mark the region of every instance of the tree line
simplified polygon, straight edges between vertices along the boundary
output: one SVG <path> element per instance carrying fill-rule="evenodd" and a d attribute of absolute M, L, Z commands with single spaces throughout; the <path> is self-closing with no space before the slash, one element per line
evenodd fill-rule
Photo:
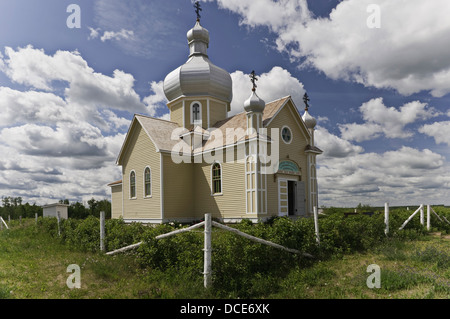
<path fill-rule="evenodd" d="M 20 215 L 23 218 L 34 218 L 36 213 L 40 216 L 43 216 L 43 208 L 35 203 L 31 204 L 27 203 L 23 203 L 22 197 L 2 196 L 0 210 L 0 214 L 6 221 L 9 216 L 12 219 L 19 219 Z M 107 199 L 101 200 L 96 200 L 93 198 L 87 202 L 87 208 L 83 203 L 75 202 L 70 203 L 68 199 L 63 199 L 59 200 L 59 203 L 70 205 L 68 207 L 68 218 L 83 219 L 91 215 L 99 217 L 101 211 L 105 211 L 105 215 L 107 219 L 111 218 L 111 204 Z"/>

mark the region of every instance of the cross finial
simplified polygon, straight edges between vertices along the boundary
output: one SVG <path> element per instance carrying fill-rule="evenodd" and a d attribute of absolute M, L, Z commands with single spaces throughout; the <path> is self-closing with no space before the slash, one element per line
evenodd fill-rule
<path fill-rule="evenodd" d="M 305 110 L 307 111 L 309 107 L 309 104 L 308 103 L 310 100 L 307 94 L 308 93 L 305 93 L 303 99 L 303 100 L 305 104 Z"/>
<path fill-rule="evenodd" d="M 202 11 L 201 5 L 200 5 L 199 1 L 196 1 L 194 5 L 195 10 L 197 17 L 197 21 L 200 21 L 201 15 L 200 16 L 200 11 Z"/>
<path fill-rule="evenodd" d="M 254 69 L 250 74 L 251 81 L 253 85 L 252 91 L 255 92 L 257 87 L 256 82 L 257 81 L 258 81 L 257 77 L 256 76 Z"/>

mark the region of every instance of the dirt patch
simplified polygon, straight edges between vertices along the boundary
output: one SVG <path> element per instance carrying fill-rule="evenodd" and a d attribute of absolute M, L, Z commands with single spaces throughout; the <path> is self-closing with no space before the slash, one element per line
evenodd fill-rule
<path fill-rule="evenodd" d="M 444 235 L 443 236 L 441 232 L 433 232 L 435 233 L 430 233 L 430 235 L 437 237 L 439 237 L 445 239 L 450 239 L 450 234 Z"/>

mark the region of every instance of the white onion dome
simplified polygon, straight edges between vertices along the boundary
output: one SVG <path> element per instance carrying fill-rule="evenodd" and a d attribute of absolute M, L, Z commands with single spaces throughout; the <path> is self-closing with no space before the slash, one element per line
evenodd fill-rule
<path fill-rule="evenodd" d="M 252 90 L 252 94 L 251 95 L 244 103 L 244 108 L 246 112 L 263 112 L 263 111 L 265 107 L 265 101 L 260 98 L 256 93 L 255 90 Z"/>
<path fill-rule="evenodd" d="M 306 125 L 308 129 L 314 129 L 317 123 L 316 119 L 312 117 L 309 113 L 307 109 L 305 109 L 305 113 L 303 114 L 302 118 Z"/>
<path fill-rule="evenodd" d="M 209 59 L 207 53 L 207 49 L 209 45 L 209 31 L 201 26 L 197 19 L 195 26 L 187 32 L 187 37 L 190 50 L 189 58 L 186 63 L 169 73 L 164 80 L 164 92 L 168 100 L 171 101 L 181 96 L 212 96 L 230 103 L 232 99 L 232 80 L 230 74 L 225 70 L 214 65 Z"/>

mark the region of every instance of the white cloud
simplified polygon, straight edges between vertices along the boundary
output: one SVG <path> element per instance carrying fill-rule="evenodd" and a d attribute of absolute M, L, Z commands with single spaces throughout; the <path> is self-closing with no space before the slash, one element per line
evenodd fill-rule
<path fill-rule="evenodd" d="M 322 127 L 317 127 L 315 134 L 315 142 L 318 147 L 325 152 L 320 157 L 340 158 L 344 158 L 361 153 L 365 150 L 360 146 L 352 144 L 348 141 L 330 133 L 328 130 Z"/>
<path fill-rule="evenodd" d="M 423 125 L 423 126 L 419 128 L 419 132 L 425 134 L 434 138 L 436 143 L 440 144 L 438 143 L 446 144 L 450 147 L 450 121 L 444 121 L 440 122 L 437 122 L 430 124 Z"/>
<path fill-rule="evenodd" d="M 98 28 L 94 28 L 90 27 L 89 26 L 90 34 L 88 38 L 89 40 L 98 38 L 100 33 L 98 32 L 102 29 Z"/>
<path fill-rule="evenodd" d="M 258 78 L 256 92 L 260 98 L 264 100 L 267 103 L 285 96 L 291 95 L 293 100 L 297 107 L 301 107 L 303 95 L 305 92 L 303 84 L 288 71 L 278 66 L 274 66 L 269 72 L 261 74 Z M 251 94 L 252 85 L 249 79 L 249 76 L 238 70 L 232 73 L 231 74 L 233 85 L 233 99 L 231 105 L 231 111 L 228 115 L 233 115 L 242 112 L 244 102 Z"/>
<path fill-rule="evenodd" d="M 154 93 L 144 98 L 143 101 L 146 104 L 147 108 L 147 113 L 151 116 L 155 116 L 157 111 L 157 110 L 162 108 L 166 111 L 168 111 L 167 107 L 166 105 L 168 101 L 164 93 L 164 81 L 152 81 L 150 84 L 150 90 Z"/>
<path fill-rule="evenodd" d="M 421 150 L 409 147 L 402 147 L 396 150 L 379 153 L 356 153 L 342 158 L 334 157 L 318 157 L 319 166 L 318 171 L 319 191 L 322 204 L 340 206 L 355 206 L 359 203 L 381 206 L 387 201 L 394 205 L 404 205 L 419 204 L 432 199 L 441 203 L 450 189 L 450 177 L 447 173 L 449 168 L 443 156 L 426 149 Z M 426 191 L 432 188 L 433 195 Z"/>
<path fill-rule="evenodd" d="M 450 40 L 450 21 L 447 14 L 450 10 L 450 2 L 446 0 L 425 1 L 421 0 L 398 1 L 384 0 L 350 0 L 342 1 L 335 7 L 327 18 L 313 18 L 307 7 L 306 0 L 279 1 L 217 0 L 218 6 L 241 15 L 241 23 L 252 27 L 266 26 L 277 35 L 276 43 L 279 50 L 288 52 L 295 61 L 297 59 L 302 66 L 311 66 L 324 73 L 330 78 L 351 81 L 378 88 L 393 88 L 403 95 L 408 95 L 425 90 L 430 91 L 433 96 L 440 97 L 450 92 L 450 52 L 447 47 Z M 381 12 L 381 28 L 369 28 L 366 21 L 372 13 L 367 12 L 368 5 L 379 5 Z"/>
<path fill-rule="evenodd" d="M 114 40 L 119 41 L 123 39 L 132 39 L 134 36 L 134 32 L 131 30 L 122 29 L 118 32 L 110 31 L 105 31 L 101 37 L 100 38 L 101 41 L 104 42 L 108 40 Z"/>
<path fill-rule="evenodd" d="M 130 121 L 122 116 L 117 110 L 146 113 L 147 107 L 134 90 L 134 77 L 117 69 L 111 77 L 94 71 L 81 56 L 78 52 L 57 51 L 54 55 L 47 55 L 44 51 L 28 46 L 16 50 L 5 48 L 5 56 L 1 56 L 2 71 L 13 81 L 28 86 L 27 90 L 21 91 L 6 87 L 0 87 L 0 150 L 2 156 L 0 160 L 0 191 L 5 195 L 21 196 L 25 199 L 43 204 L 48 201 L 54 201 L 68 197 L 72 200 L 94 197 L 107 197 L 108 192 L 107 183 L 120 178 L 120 170 L 114 164 L 121 147 Z"/>
<path fill-rule="evenodd" d="M 0 114 L 0 127 L 10 125 L 14 123 L 52 123 L 68 121 L 74 121 L 76 118 L 72 112 L 69 109 L 66 102 L 60 97 L 51 93 L 32 91 L 28 91 L 24 92 L 11 89 L 7 87 L 0 87 L 0 109 L 2 110 Z"/>
<path fill-rule="evenodd" d="M 420 121 L 427 120 L 440 114 L 432 108 L 429 108 L 427 104 L 416 101 L 407 103 L 400 107 L 398 111 L 395 107 L 388 107 L 384 105 L 382 98 L 376 98 L 362 104 L 359 109 L 365 122 L 361 124 L 352 123 L 348 124 L 340 124 L 339 128 L 344 139 L 359 142 L 376 138 L 383 134 L 387 138 L 405 138 L 410 137 L 414 134 L 410 131 L 405 130 L 406 126 Z"/>
<path fill-rule="evenodd" d="M 310 13 L 307 8 L 307 3 L 303 0 L 280 0 L 275 2 L 270 0 L 260 0 L 256 1 L 252 0 L 217 0 L 219 7 L 225 9 L 235 12 L 241 15 L 242 19 L 240 23 L 254 27 L 259 26 L 269 26 L 274 32 L 279 32 L 287 27 L 287 23 L 294 21 L 304 21 L 310 17 Z"/>
<path fill-rule="evenodd" d="M 62 81 L 69 84 L 64 93 L 68 103 L 93 108 L 103 107 L 132 112 L 145 112 L 145 105 L 141 102 L 140 98 L 133 88 L 134 84 L 134 79 L 132 75 L 119 70 L 114 70 L 112 77 L 95 72 L 81 56 L 78 52 L 58 51 L 52 56 L 46 54 L 44 50 L 34 49 L 31 45 L 15 50 L 9 47 L 5 48 L 4 71 L 11 80 L 17 83 L 29 86 L 33 88 L 48 91 L 54 91 L 53 81 Z"/>

